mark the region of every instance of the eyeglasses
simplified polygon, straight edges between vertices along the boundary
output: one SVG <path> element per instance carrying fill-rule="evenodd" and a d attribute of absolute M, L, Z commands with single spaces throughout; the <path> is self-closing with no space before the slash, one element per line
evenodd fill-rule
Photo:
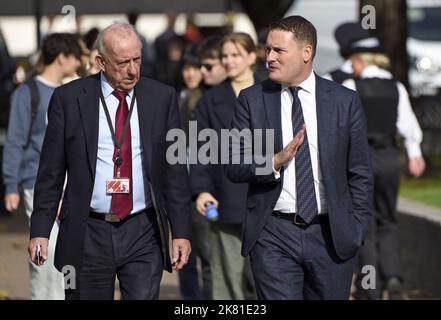
<path fill-rule="evenodd" d="M 212 68 L 218 64 L 214 64 L 204 63 L 205 64 L 201 64 L 201 68 L 203 67 L 209 72 L 211 72 L 212 69 L 214 69 Z"/>

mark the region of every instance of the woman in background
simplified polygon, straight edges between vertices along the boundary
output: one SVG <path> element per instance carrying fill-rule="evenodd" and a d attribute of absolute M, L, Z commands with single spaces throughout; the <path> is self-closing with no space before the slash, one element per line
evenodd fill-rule
<path fill-rule="evenodd" d="M 217 147 L 217 164 L 201 165 L 203 164 L 192 165 L 190 174 L 192 193 L 196 200 L 196 208 L 202 216 L 206 215 L 206 204 L 210 202 L 215 204 L 219 213 L 218 221 L 210 221 L 209 239 L 211 254 L 210 260 L 213 290 L 213 299 L 233 300 L 254 299 L 254 286 L 248 259 L 241 256 L 242 225 L 246 209 L 246 201 L 248 188 L 248 184 L 238 184 L 230 182 L 223 172 L 222 167 L 221 142 Z M 223 38 L 221 60 L 227 74 L 227 79 L 205 93 L 198 104 L 196 113 L 198 132 L 204 129 L 214 129 L 220 138 L 222 129 L 229 129 L 235 112 L 236 104 L 236 99 L 242 89 L 249 87 L 255 83 L 253 69 L 256 62 L 256 47 L 250 36 L 244 33 L 233 33 Z"/>

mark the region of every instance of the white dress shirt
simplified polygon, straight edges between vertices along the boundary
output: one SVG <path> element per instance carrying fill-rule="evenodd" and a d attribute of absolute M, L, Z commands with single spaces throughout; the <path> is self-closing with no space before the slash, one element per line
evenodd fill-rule
<path fill-rule="evenodd" d="M 314 72 L 311 72 L 310 76 L 303 82 L 299 85 L 302 89 L 297 93 L 301 102 L 310 152 L 316 198 L 317 202 L 318 213 L 327 213 L 326 203 L 319 158 L 318 137 L 316 99 L 316 81 Z M 295 156 L 294 159 L 287 164 L 284 169 L 284 175 L 282 191 L 276 204 L 274 210 L 289 213 L 297 212 L 296 201 L 296 185 L 295 162 Z M 293 97 L 287 86 L 282 86 L 281 97 L 281 121 L 283 148 L 294 138 L 292 119 L 292 111 Z M 280 172 L 275 173 L 276 178 L 280 178 Z"/>
<path fill-rule="evenodd" d="M 92 197 L 90 206 L 90 210 L 101 213 L 107 213 L 111 212 L 111 200 L 112 196 L 106 193 L 106 181 L 113 178 L 114 172 L 114 165 L 113 161 L 114 149 L 114 145 L 104 109 L 100 98 L 99 107 L 99 129 L 97 159 L 95 179 Z M 146 208 L 144 178 L 145 174 L 139 174 L 144 173 L 143 158 L 143 150 L 141 141 L 136 99 L 130 121 L 132 151 L 133 207 L 132 213 L 136 213 Z M 114 90 L 109 83 L 103 73 L 101 73 L 101 86 L 104 98 L 108 108 L 113 128 L 115 128 L 115 117 L 119 102 L 118 98 L 111 94 Z M 134 92 L 133 88 L 127 95 L 126 99 L 129 109 Z"/>
<path fill-rule="evenodd" d="M 398 108 L 398 112 L 396 126 L 399 134 L 404 138 L 404 142 L 407 153 L 409 159 L 422 156 L 420 145 L 422 141 L 423 134 L 411 106 L 408 94 L 403 84 L 398 81 L 396 81 L 399 95 Z M 361 79 L 369 78 L 392 79 L 393 77 L 391 73 L 383 69 L 376 66 L 367 66 L 362 72 L 360 76 Z M 356 90 L 355 80 L 349 79 L 343 82 L 343 85 L 353 90 Z"/>

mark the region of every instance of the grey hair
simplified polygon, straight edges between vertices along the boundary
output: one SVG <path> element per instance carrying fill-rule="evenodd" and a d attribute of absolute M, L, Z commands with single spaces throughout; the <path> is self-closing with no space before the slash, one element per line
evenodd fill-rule
<path fill-rule="evenodd" d="M 133 25 L 123 21 L 116 21 L 99 32 L 95 44 L 96 48 L 101 56 L 106 57 L 107 55 L 106 48 L 104 42 L 104 38 L 106 34 L 110 29 L 114 29 L 118 30 L 119 34 L 121 34 L 128 37 L 132 32 L 136 35 L 142 49 L 142 42 L 139 34 L 133 26 Z"/>

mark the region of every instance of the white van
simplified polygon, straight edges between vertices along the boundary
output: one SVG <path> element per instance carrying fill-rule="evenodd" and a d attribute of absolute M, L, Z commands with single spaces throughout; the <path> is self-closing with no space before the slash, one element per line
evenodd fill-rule
<path fill-rule="evenodd" d="M 409 82 L 412 95 L 416 97 L 421 96 L 432 96 L 437 94 L 441 87 L 441 0 L 408 0 L 408 33 L 407 48 L 410 60 L 409 71 Z"/>

